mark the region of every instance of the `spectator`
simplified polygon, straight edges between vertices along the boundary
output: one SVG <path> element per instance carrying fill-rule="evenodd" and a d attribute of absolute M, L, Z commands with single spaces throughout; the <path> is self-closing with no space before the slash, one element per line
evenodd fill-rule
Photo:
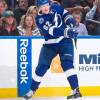
<path fill-rule="evenodd" d="M 27 11 L 26 15 L 31 15 L 35 17 L 37 14 L 37 7 L 35 6 L 30 6 Z"/>
<path fill-rule="evenodd" d="M 85 0 L 78 0 L 80 1 L 80 5 L 83 7 L 86 7 L 87 5 L 87 1 Z"/>
<path fill-rule="evenodd" d="M 93 3 L 93 7 L 91 9 L 86 15 L 86 20 L 87 22 L 86 23 L 88 30 L 91 35 L 100 35 L 100 1 L 99 0 L 95 0 Z M 95 21 L 92 21 L 93 20 Z M 96 22 L 97 21 L 99 22 Z"/>
<path fill-rule="evenodd" d="M 73 13 L 73 15 L 76 21 L 76 28 L 75 26 L 77 33 L 78 31 L 78 36 L 87 36 L 88 34 L 88 32 L 85 25 L 82 23 L 81 22 L 81 15 L 83 14 L 79 13 Z"/>
<path fill-rule="evenodd" d="M 9 10 L 8 10 L 3 13 L 2 22 L 2 29 L 0 31 L 0 36 L 19 36 L 19 33 L 16 27 L 16 20 L 15 20 L 13 12 Z"/>
<path fill-rule="evenodd" d="M 35 5 L 35 0 L 28 0 L 29 7 L 30 6 Z"/>
<path fill-rule="evenodd" d="M 1 16 L 2 18 L 2 15 L 7 8 L 7 4 L 6 4 L 5 0 L 0 0 L 0 29 L 2 29 L 2 27 L 1 22 L 2 24 L 1 20 L 2 22 Z"/>
<path fill-rule="evenodd" d="M 79 0 L 61 0 L 61 5 L 65 8 L 71 8 L 77 6 L 75 5 L 80 5 Z"/>
<path fill-rule="evenodd" d="M 86 7 L 89 6 L 90 8 L 91 2 L 92 1 L 94 0 L 61 0 L 61 5 L 68 10 L 71 10 L 69 11 L 76 9 L 74 10 L 79 9 L 83 11 L 84 10 L 90 9 Z M 87 8 L 84 8 L 85 7 Z"/>
<path fill-rule="evenodd" d="M 28 0 L 19 0 L 18 2 L 18 6 L 19 6 L 14 12 L 15 17 L 17 21 L 17 25 L 19 25 L 20 21 L 22 16 L 26 14 L 28 7 Z"/>
<path fill-rule="evenodd" d="M 7 9 L 7 5 L 5 1 L 6 0 L 0 0 L 0 17 L 1 19 L 3 12 Z"/>
<path fill-rule="evenodd" d="M 8 9 L 11 9 L 12 5 L 12 0 L 6 0 L 7 6 L 8 4 Z M 13 1 L 14 1 L 15 0 L 13 0 Z"/>
<path fill-rule="evenodd" d="M 78 11 L 82 12 L 82 22 L 84 22 L 85 18 L 85 16 L 88 10 L 90 9 L 87 5 L 87 4 L 86 0 L 61 0 L 61 5 L 67 10 L 71 13 L 74 13 L 72 12 Z"/>
<path fill-rule="evenodd" d="M 93 1 L 95 0 L 86 0 L 87 6 L 89 6 L 91 9 L 93 6 Z"/>
<path fill-rule="evenodd" d="M 14 6 L 15 8 L 17 4 L 17 0 L 5 0 L 8 6 L 8 9 L 13 10 L 14 10 Z"/>
<path fill-rule="evenodd" d="M 18 28 L 20 35 L 25 36 L 40 36 L 40 33 L 38 29 L 35 24 L 34 17 L 31 15 L 24 15 L 21 20 L 21 24 Z"/>

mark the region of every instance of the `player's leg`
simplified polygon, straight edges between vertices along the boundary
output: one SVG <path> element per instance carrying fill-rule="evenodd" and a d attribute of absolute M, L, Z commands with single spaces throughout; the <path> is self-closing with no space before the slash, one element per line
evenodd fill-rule
<path fill-rule="evenodd" d="M 33 77 L 31 86 L 30 91 L 23 97 L 26 99 L 28 99 L 32 97 L 32 96 L 38 88 L 40 83 L 41 83 L 41 81 L 45 73 L 46 73 L 50 66 L 52 59 L 56 56 L 56 52 L 51 48 L 48 47 L 44 45 L 41 50 L 39 58 L 38 66 L 37 66 Z"/>
<path fill-rule="evenodd" d="M 67 97 L 69 99 L 81 97 L 81 95 L 79 91 L 78 79 L 73 65 L 73 58 L 74 52 L 73 43 L 71 39 L 66 39 L 62 42 L 64 43 L 60 46 L 60 50 L 59 53 L 62 67 L 67 76 L 67 78 L 71 87 L 72 90 L 74 91 L 72 95 Z"/>

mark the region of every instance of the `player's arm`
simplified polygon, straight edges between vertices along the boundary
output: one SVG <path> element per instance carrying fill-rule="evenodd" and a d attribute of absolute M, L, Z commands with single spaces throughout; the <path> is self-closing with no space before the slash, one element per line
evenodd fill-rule
<path fill-rule="evenodd" d="M 76 23 L 75 19 L 73 17 L 68 11 L 64 9 L 63 12 L 63 13 L 62 17 L 64 22 L 66 26 L 66 27 L 73 28 L 75 27 Z"/>
<path fill-rule="evenodd" d="M 73 38 L 77 37 L 77 33 L 78 34 L 75 29 L 76 23 L 76 22 L 72 15 L 71 14 L 70 15 L 68 11 L 64 9 L 63 16 L 63 20 L 66 26 L 65 31 L 65 36 L 69 36 L 69 37 Z"/>
<path fill-rule="evenodd" d="M 76 24 L 76 22 L 72 15 L 70 14 L 69 13 L 67 10 L 63 9 L 60 5 L 56 5 L 55 7 L 54 5 L 54 9 L 56 9 L 57 13 L 61 15 L 61 19 L 63 20 L 65 26 L 66 26 L 66 29 L 64 29 L 65 27 L 64 28 L 62 24 L 62 26 L 59 25 L 59 20 L 57 16 L 55 16 L 54 20 L 55 24 L 54 25 L 50 27 L 49 32 L 51 35 L 56 36 L 64 36 L 72 38 L 74 38 L 72 37 L 77 35 L 75 29 L 74 28 Z"/>

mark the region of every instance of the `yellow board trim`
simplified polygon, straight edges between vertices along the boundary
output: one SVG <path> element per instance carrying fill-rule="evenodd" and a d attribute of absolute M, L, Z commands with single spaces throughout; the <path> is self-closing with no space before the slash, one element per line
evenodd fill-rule
<path fill-rule="evenodd" d="M 15 88 L 0 88 L 0 98 L 13 98 L 17 97 L 17 89 Z"/>
<path fill-rule="evenodd" d="M 69 95 L 71 89 L 68 87 L 40 87 L 35 94 L 34 97 L 46 97 L 61 96 L 65 96 Z M 83 96 L 100 96 L 100 86 L 90 86 L 92 87 L 89 86 L 85 87 L 87 86 L 83 87 L 80 87 L 80 90 Z M 15 88 L 0 88 L 0 98 L 16 98 L 17 96 L 17 89 Z"/>

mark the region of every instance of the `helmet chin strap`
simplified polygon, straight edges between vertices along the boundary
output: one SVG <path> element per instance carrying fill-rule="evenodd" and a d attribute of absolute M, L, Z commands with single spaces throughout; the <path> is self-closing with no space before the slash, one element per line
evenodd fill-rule
<path fill-rule="evenodd" d="M 39 9 L 38 14 L 42 14 L 44 13 L 40 10 Z"/>
<path fill-rule="evenodd" d="M 45 14 L 47 13 L 43 13 L 41 10 L 37 13 L 40 14 Z"/>

